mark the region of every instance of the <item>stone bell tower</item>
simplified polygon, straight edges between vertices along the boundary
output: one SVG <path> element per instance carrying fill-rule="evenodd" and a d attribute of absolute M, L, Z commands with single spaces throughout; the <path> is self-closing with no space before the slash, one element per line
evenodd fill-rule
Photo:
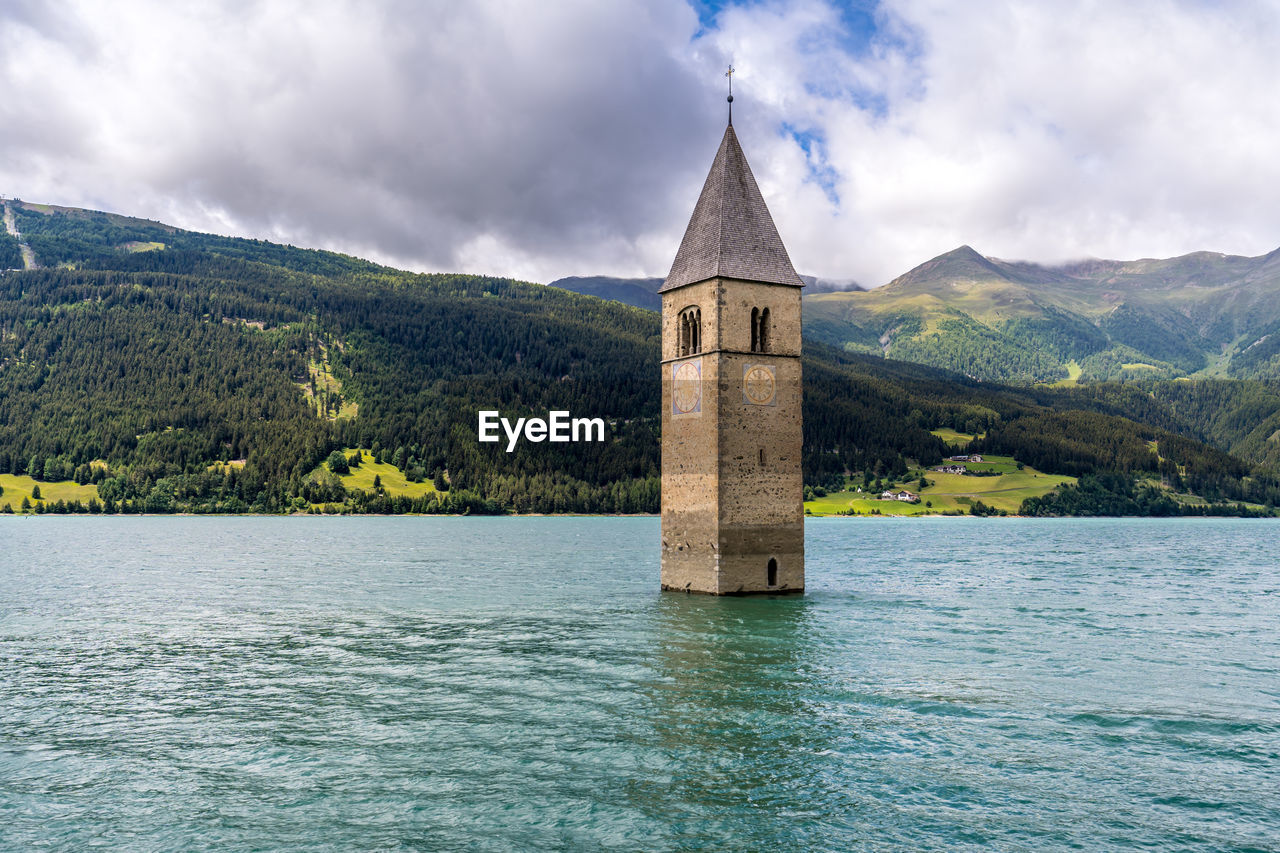
<path fill-rule="evenodd" d="M 734 132 L 731 117 L 671 269 L 662 287 L 662 409 L 661 582 L 663 589 L 721 595 L 795 593 L 804 590 L 804 525 L 802 472 L 801 279 L 794 270 Z"/>

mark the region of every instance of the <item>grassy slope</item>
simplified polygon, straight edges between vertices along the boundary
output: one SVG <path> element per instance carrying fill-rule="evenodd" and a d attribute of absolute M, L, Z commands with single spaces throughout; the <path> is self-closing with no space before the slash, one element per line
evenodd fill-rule
<path fill-rule="evenodd" d="M 931 433 L 937 436 L 953 448 L 962 448 L 967 446 L 976 436 L 972 434 L 959 432 L 950 428 L 931 429 Z"/>
<path fill-rule="evenodd" d="M 415 498 L 436 492 L 433 484 L 429 481 L 414 483 L 408 481 L 402 471 L 389 463 L 380 463 L 375 461 L 371 449 L 361 448 L 363 459 L 359 467 L 352 468 L 349 474 L 340 476 L 343 486 L 350 491 L 356 490 L 374 492 L 374 477 L 380 477 L 383 492 L 390 497 L 406 497 Z M 346 448 L 341 452 L 348 457 L 356 453 L 356 448 Z M 323 468 L 316 468 L 312 475 L 320 473 Z"/>
<path fill-rule="evenodd" d="M 0 510 L 8 503 L 15 512 L 19 512 L 24 497 L 31 498 L 32 488 L 38 484 L 41 494 L 41 501 L 47 505 L 62 500 L 69 502 L 80 501 L 87 504 L 89 500 L 99 497 L 96 485 L 79 485 L 73 481 L 49 482 L 39 482 L 26 475 L 0 474 L 0 488 L 4 488 L 0 499 Z"/>
<path fill-rule="evenodd" d="M 309 382 L 299 383 L 310 404 L 316 409 L 317 413 L 321 414 L 321 404 L 316 395 L 324 395 L 330 399 L 339 401 L 337 411 L 330 409 L 327 417 L 331 420 L 353 420 L 358 414 L 358 403 L 343 396 L 343 382 L 334 375 L 327 348 L 320 346 L 321 361 L 311 360 L 308 365 Z M 313 382 L 316 390 L 315 396 L 312 392 Z"/>
<path fill-rule="evenodd" d="M 967 512 L 976 501 L 1015 514 L 1025 499 L 1044 495 L 1062 483 L 1075 483 L 1075 478 L 1045 474 L 1029 467 L 1019 470 L 1012 457 L 988 456 L 985 463 L 966 463 L 971 470 L 991 470 L 1000 472 L 999 476 L 978 477 L 929 471 L 923 472 L 930 485 L 921 492 L 917 487 L 921 471 L 911 471 L 907 478 L 885 487 L 895 489 L 904 488 L 920 494 L 921 502 L 917 504 L 882 500 L 851 490 L 831 494 L 805 503 L 806 510 L 813 516 L 844 514 L 851 510 L 858 515 L 872 515 L 877 509 L 881 515 L 920 515 L 947 512 Z"/>

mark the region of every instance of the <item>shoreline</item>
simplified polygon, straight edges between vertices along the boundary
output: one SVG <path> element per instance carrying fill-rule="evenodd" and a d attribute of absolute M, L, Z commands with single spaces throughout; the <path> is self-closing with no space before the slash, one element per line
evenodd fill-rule
<path fill-rule="evenodd" d="M 178 512 L 172 513 L 48 513 L 0 513 L 0 519 L 72 518 L 76 517 L 95 518 L 277 518 L 357 518 L 361 519 L 384 518 L 510 518 L 514 519 L 545 518 L 645 518 L 660 519 L 660 514 L 654 513 L 615 514 L 611 513 L 514 513 L 492 514 L 410 513 L 383 514 L 379 513 L 217 513 Z M 1280 514 L 1264 515 L 1200 514 L 1176 515 L 1082 515 L 1032 516 L 1016 514 L 985 515 L 932 513 L 911 514 L 806 515 L 804 520 L 865 520 L 869 521 L 943 519 L 969 519 L 1025 520 L 1036 519 L 1236 519 L 1267 520 L 1280 519 Z"/>

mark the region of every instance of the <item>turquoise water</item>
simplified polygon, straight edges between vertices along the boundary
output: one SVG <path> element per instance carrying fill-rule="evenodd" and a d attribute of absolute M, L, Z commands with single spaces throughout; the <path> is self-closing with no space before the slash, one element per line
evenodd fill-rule
<path fill-rule="evenodd" d="M 809 594 L 802 598 L 718 600 L 657 592 L 656 518 L 60 518 L 0 519 L 0 850 L 580 850 L 1280 850 L 1280 527 L 1275 522 L 1230 520 L 822 519 L 807 524 Z"/>

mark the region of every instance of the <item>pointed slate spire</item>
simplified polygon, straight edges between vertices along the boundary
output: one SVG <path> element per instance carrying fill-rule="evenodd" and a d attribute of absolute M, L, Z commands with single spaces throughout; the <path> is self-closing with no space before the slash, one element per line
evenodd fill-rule
<path fill-rule="evenodd" d="M 803 282 L 794 269 L 736 137 L 731 124 L 726 130 L 669 274 L 659 292 L 716 277 L 804 287 Z"/>

